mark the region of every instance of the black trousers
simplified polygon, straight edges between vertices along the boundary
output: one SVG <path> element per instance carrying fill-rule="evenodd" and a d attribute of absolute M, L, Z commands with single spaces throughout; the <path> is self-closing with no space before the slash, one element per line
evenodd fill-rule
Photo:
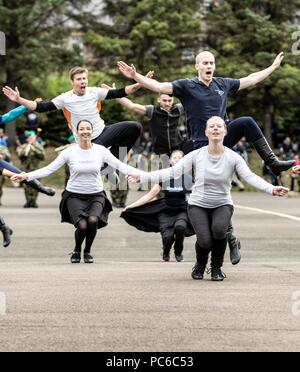
<path fill-rule="evenodd" d="M 112 125 L 106 126 L 101 134 L 96 138 L 92 142 L 105 147 L 109 147 L 112 154 L 122 161 L 129 151 L 133 146 L 140 136 L 142 132 L 142 127 L 140 123 L 132 121 L 125 121 L 118 123 Z M 123 152 L 119 152 L 120 148 L 123 148 Z"/>
<path fill-rule="evenodd" d="M 255 142 L 264 136 L 259 126 L 253 118 L 245 116 L 245 117 L 238 118 L 231 121 L 227 125 L 227 134 L 224 140 L 224 145 L 230 148 L 234 147 L 243 137 L 246 137 L 246 140 L 250 142 Z M 199 141 L 195 140 L 194 143 L 193 150 L 199 149 L 208 144 L 208 141 Z"/>

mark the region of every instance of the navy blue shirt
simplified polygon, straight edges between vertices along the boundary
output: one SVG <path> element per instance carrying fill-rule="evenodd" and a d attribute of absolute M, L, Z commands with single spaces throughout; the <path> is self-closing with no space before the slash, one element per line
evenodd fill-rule
<path fill-rule="evenodd" d="M 215 77 L 208 87 L 197 78 L 192 79 L 185 79 L 177 80 L 172 82 L 173 88 L 173 95 L 180 99 L 186 113 L 189 140 L 190 139 L 197 141 L 207 141 L 207 137 L 205 135 L 205 126 L 208 119 L 213 116 L 219 116 L 226 120 L 227 116 L 226 109 L 228 96 L 237 92 L 240 86 L 240 80 L 236 79 Z"/>

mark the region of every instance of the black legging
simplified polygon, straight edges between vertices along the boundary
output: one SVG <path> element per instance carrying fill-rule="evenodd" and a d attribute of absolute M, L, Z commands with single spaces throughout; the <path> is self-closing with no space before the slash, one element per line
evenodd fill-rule
<path fill-rule="evenodd" d="M 140 123 L 131 121 L 126 121 L 106 126 L 101 134 L 91 142 L 93 142 L 108 148 L 109 147 L 112 154 L 119 159 L 125 157 L 140 136 L 142 131 L 142 127 Z M 126 148 L 124 157 L 122 153 L 119 157 L 119 148 Z"/>
<path fill-rule="evenodd" d="M 86 239 L 84 252 L 86 254 L 90 253 L 91 249 L 91 247 L 96 236 L 97 232 L 98 217 L 94 216 L 89 216 L 88 219 L 83 218 L 78 222 L 76 231 L 75 232 L 75 241 L 76 245 L 75 248 L 75 252 L 81 253 L 81 247 L 84 240 L 85 239 Z"/>
<path fill-rule="evenodd" d="M 224 205 L 217 208 L 204 208 L 193 205 L 189 205 L 188 210 L 188 214 L 192 225 L 195 231 L 197 238 L 196 250 L 197 262 L 201 264 L 202 258 L 207 257 L 209 252 L 212 251 L 212 267 L 222 267 L 227 241 L 227 232 L 233 212 L 233 205 Z"/>

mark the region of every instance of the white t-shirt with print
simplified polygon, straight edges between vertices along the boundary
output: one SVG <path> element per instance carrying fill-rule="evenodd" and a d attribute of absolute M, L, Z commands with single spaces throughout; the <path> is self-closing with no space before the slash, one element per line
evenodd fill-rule
<path fill-rule="evenodd" d="M 102 132 L 105 126 L 104 122 L 100 115 L 101 105 L 101 101 L 105 99 L 109 90 L 107 89 L 95 87 L 87 87 L 85 95 L 81 96 L 76 95 L 73 91 L 69 91 L 58 96 L 52 100 L 57 109 L 63 110 L 65 116 L 68 122 L 69 127 L 72 131 L 75 136 L 78 122 L 85 119 L 91 122 L 93 126 L 93 132 L 92 139 L 97 138 Z"/>

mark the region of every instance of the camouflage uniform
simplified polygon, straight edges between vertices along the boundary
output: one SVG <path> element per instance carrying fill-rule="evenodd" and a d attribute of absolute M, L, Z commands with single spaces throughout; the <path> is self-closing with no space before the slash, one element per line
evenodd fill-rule
<path fill-rule="evenodd" d="M 29 172 L 37 169 L 39 165 L 40 161 L 45 159 L 45 152 L 43 148 L 39 143 L 36 142 L 31 144 L 27 143 L 21 146 L 17 151 L 20 160 L 22 164 L 22 168 L 25 172 Z M 36 202 L 38 195 L 38 191 L 33 189 L 25 184 L 23 184 L 26 199 L 26 203 L 23 207 L 31 208 L 29 207 L 37 208 L 37 204 Z"/>
<path fill-rule="evenodd" d="M 110 192 L 112 201 L 112 205 L 117 208 L 125 208 L 126 204 L 126 202 L 129 191 L 128 183 L 124 175 L 120 173 L 118 173 L 120 181 L 118 185 L 113 190 L 111 187 Z"/>
<path fill-rule="evenodd" d="M 4 160 L 8 162 L 10 162 L 11 158 L 10 152 L 6 146 L 0 146 L 0 159 Z M 1 201 L 3 193 L 3 186 L 5 182 L 5 177 L 1 175 L 0 176 L 0 205 L 2 205 Z"/>

